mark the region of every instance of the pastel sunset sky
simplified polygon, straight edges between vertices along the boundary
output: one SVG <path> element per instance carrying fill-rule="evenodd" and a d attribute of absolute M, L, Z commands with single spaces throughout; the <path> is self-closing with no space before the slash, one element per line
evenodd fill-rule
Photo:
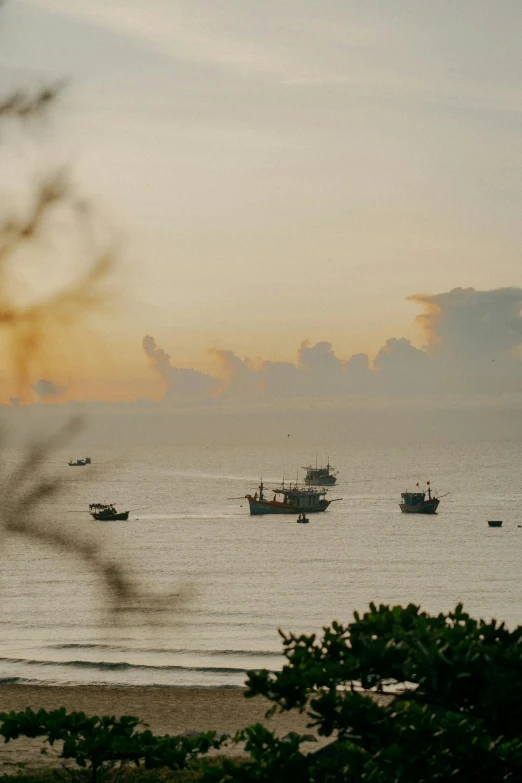
<path fill-rule="evenodd" d="M 118 265 L 111 281 L 111 307 L 70 334 L 57 331 L 33 382 L 43 378 L 67 388 L 63 398 L 92 399 L 162 398 L 179 369 L 195 369 L 184 394 L 220 395 L 236 377 L 255 378 L 255 389 L 277 388 L 292 396 L 300 384 L 280 379 L 288 362 L 302 368 L 316 356 L 345 373 L 354 354 L 368 354 L 370 370 L 383 370 L 398 355 L 397 377 L 423 356 L 433 359 L 442 344 L 448 379 L 459 355 L 488 356 L 488 362 L 509 358 L 504 391 L 515 391 L 520 375 L 522 160 L 522 6 L 519 0 L 375 0 L 182 0 L 12 0 L 0 14 L 0 69 L 7 89 L 67 79 L 67 87 L 45 125 L 5 137 L 0 157 L 8 194 L 16 189 L 21 171 L 31 182 L 49 166 L 67 165 L 77 189 L 92 203 L 117 245 Z M 10 398 L 12 374 L 6 363 L 0 381 L 0 397 Z M 32 264 L 31 285 L 46 285 L 48 271 Z M 313 386 L 312 396 L 329 393 L 329 387 Z M 340 394 L 341 380 L 332 380 L 331 394 Z M 277 384 L 265 363 L 276 363 Z M 305 354 L 317 344 L 334 346 Z"/>

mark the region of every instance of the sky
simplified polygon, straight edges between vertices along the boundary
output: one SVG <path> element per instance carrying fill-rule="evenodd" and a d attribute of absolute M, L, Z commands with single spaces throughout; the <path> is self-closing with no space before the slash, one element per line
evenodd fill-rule
<path fill-rule="evenodd" d="M 212 404 L 224 396 L 236 404 L 284 397 L 325 398 L 444 394 L 517 394 L 520 374 L 522 100 L 521 4 L 516 0 L 444 0 L 308 1 L 286 0 L 184 0 L 15 0 L 0 14 L 0 66 L 2 89 L 67 79 L 67 87 L 45 126 L 5 135 L 0 146 L 1 187 L 11 195 L 22 178 L 31 183 L 49 167 L 67 165 L 77 189 L 90 201 L 114 238 L 118 262 L 111 285 L 112 307 L 76 330 L 76 339 L 57 329 L 42 365 L 33 367 L 31 399 L 48 401 L 154 398 L 173 404 Z M 33 258 L 17 278 L 21 287 L 60 284 L 60 276 Z M 6 357 L 0 377 L 0 398 L 16 395 Z"/>

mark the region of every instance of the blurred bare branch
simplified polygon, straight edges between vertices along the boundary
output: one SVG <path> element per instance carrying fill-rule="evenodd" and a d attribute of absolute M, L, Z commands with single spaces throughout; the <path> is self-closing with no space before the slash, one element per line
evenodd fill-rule
<path fill-rule="evenodd" d="M 64 85 L 61 83 L 53 86 L 49 86 L 34 93 L 22 90 L 14 91 L 0 102 L 0 117 L 15 117 L 22 120 L 32 117 L 42 115 L 63 89 Z"/>
<path fill-rule="evenodd" d="M 89 233 L 88 212 L 84 203 L 73 197 L 64 172 L 58 172 L 46 180 L 38 190 L 28 215 L 21 219 L 10 218 L 0 225 L 0 327 L 6 327 L 10 331 L 14 366 L 23 393 L 23 386 L 28 386 L 28 364 L 31 357 L 37 356 L 47 337 L 50 325 L 66 326 L 78 321 L 83 313 L 90 312 L 101 305 L 104 295 L 101 284 L 106 278 L 113 262 L 112 254 L 108 250 L 95 256 L 89 268 L 77 279 L 42 301 L 25 306 L 18 306 L 14 304 L 6 286 L 6 278 L 8 262 L 11 256 L 25 245 L 38 239 L 45 231 L 47 218 L 56 206 L 62 204 L 71 208 L 78 228 L 82 229 L 87 237 Z"/>
<path fill-rule="evenodd" d="M 32 203 L 22 217 L 9 216 L 0 222 L 0 327 L 11 342 L 14 369 L 22 392 L 29 383 L 29 366 L 41 353 L 54 326 L 64 327 L 77 323 L 82 317 L 99 307 L 107 295 L 105 283 L 114 257 L 110 249 L 100 250 L 94 238 L 89 209 L 73 192 L 63 171 L 58 171 L 47 178 L 36 190 Z M 116 614 L 139 611 L 158 622 L 163 611 L 179 607 L 185 596 L 161 596 L 146 594 L 120 564 L 108 557 L 99 545 L 55 524 L 40 519 L 43 501 L 54 501 L 63 489 L 61 477 L 45 477 L 43 468 L 52 452 L 78 429 L 78 422 L 74 421 L 42 445 L 31 446 L 26 456 L 10 474 L 0 477 L 0 536 L 18 536 L 79 558 L 103 581 L 112 609 Z M 51 219 L 56 214 L 67 214 L 80 242 L 78 259 L 90 258 L 87 269 L 75 278 L 39 300 L 21 304 L 15 301 L 7 282 L 12 262 L 18 262 L 20 253 L 34 248 L 35 244 L 57 228 Z M 0 101 L 0 121 L 12 119 L 24 121 L 42 115 L 55 100 L 64 85 L 57 84 L 35 91 L 15 90 Z"/>
<path fill-rule="evenodd" d="M 58 202 L 66 197 L 67 191 L 67 184 L 65 175 L 61 172 L 54 175 L 41 185 L 29 214 L 26 218 L 17 220 L 13 218 L 7 219 L 0 226 L 0 274 L 8 256 L 22 243 L 30 241 L 36 237 L 40 231 L 45 218 L 50 209 Z"/>

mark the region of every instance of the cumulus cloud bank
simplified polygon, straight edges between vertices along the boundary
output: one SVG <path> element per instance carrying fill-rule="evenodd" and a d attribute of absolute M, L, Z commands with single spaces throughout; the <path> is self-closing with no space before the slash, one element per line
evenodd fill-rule
<path fill-rule="evenodd" d="M 171 364 L 170 357 L 162 348 L 158 347 L 154 338 L 148 335 L 143 338 L 142 346 L 152 368 L 164 379 L 166 386 L 166 391 L 165 395 L 167 399 L 193 400 L 195 402 L 201 402 L 216 395 L 221 384 L 217 379 L 193 369 L 178 368 Z"/>
<path fill-rule="evenodd" d="M 179 368 L 173 365 L 170 358 L 151 336 L 144 337 L 143 347 L 152 367 L 164 378 L 166 386 L 165 398 L 172 401 L 202 403 L 218 399 L 249 403 L 289 398 L 332 398 L 361 396 L 408 397 L 423 395 L 453 395 L 516 394 L 522 392 L 522 288 L 505 288 L 488 291 L 477 291 L 472 288 L 458 288 L 436 295 L 415 295 L 408 298 L 424 307 L 424 312 L 416 317 L 424 336 L 424 348 L 415 347 L 407 338 L 389 338 L 372 360 L 365 354 L 356 354 L 345 360 L 338 357 L 329 342 L 301 343 L 295 363 L 264 361 L 255 364 L 229 350 L 211 349 L 220 367 L 216 377 L 190 369 Z"/>

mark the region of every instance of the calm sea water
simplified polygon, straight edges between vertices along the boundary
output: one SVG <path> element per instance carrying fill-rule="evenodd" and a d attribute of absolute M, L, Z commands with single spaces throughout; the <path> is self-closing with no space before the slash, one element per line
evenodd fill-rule
<path fill-rule="evenodd" d="M 68 453 L 53 455 L 44 472 L 63 476 L 63 493 L 57 500 L 43 505 L 39 514 L 40 525 L 55 524 L 103 545 L 105 552 L 123 564 L 143 587 L 158 594 L 182 593 L 185 598 L 171 614 L 129 615 L 118 625 L 109 614 L 99 579 L 73 557 L 18 539 L 3 540 L 0 560 L 0 678 L 5 681 L 76 684 L 98 683 L 181 687 L 242 685 L 246 669 L 281 666 L 279 628 L 300 632 L 318 631 L 334 619 L 348 621 L 355 610 L 364 610 L 369 602 L 418 603 L 430 611 L 450 610 L 460 600 L 472 614 L 505 620 L 510 626 L 522 623 L 522 488 L 520 480 L 522 446 L 511 443 L 406 446 L 338 445 L 330 450 L 330 460 L 340 471 L 339 483 L 328 494 L 342 499 L 304 526 L 285 516 L 250 517 L 245 500 L 228 500 L 256 489 L 261 472 L 266 482 L 280 482 L 284 464 L 288 478 L 315 456 L 286 443 L 276 449 L 202 446 L 126 450 L 91 449 L 94 466 L 83 469 L 67 467 Z M 437 517 L 401 515 L 398 505 L 401 492 L 427 480 L 444 497 Z M 96 523 L 82 510 L 97 500 L 133 510 L 128 522 Z M 503 519 L 501 530 L 487 528 L 487 519 Z"/>

